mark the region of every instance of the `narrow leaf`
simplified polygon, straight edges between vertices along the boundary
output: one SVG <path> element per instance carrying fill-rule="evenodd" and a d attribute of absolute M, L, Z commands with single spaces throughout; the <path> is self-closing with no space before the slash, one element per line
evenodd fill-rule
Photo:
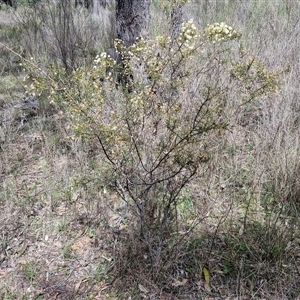
<path fill-rule="evenodd" d="M 206 284 L 209 284 L 210 282 L 210 275 L 208 269 L 204 267 L 203 269 L 203 273 Z"/>

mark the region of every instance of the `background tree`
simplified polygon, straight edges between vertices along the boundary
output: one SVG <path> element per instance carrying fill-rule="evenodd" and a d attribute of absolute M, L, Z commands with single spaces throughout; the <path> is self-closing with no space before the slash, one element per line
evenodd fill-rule
<path fill-rule="evenodd" d="M 133 44 L 137 38 L 143 37 L 147 33 L 150 19 L 150 6 L 151 0 L 116 0 L 116 18 L 117 38 L 122 40 L 125 46 L 129 46 Z"/>

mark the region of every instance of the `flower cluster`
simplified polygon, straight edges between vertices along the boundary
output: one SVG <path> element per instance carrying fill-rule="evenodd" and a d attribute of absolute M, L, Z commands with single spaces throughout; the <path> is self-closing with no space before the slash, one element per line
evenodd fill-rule
<path fill-rule="evenodd" d="M 100 65 L 108 56 L 106 52 L 105 52 L 101 53 L 102 54 L 96 56 L 94 60 L 94 64 L 96 65 Z"/>
<path fill-rule="evenodd" d="M 194 20 L 190 20 L 187 22 L 182 23 L 182 28 L 178 38 L 179 43 L 183 45 L 186 48 L 190 50 L 194 50 L 195 48 L 195 43 L 198 36 L 198 31 L 193 21 Z"/>
<path fill-rule="evenodd" d="M 230 40 L 238 38 L 242 35 L 239 33 L 230 26 L 229 26 L 223 22 L 219 23 L 216 23 L 209 25 L 205 28 L 205 36 L 215 41 Z"/>

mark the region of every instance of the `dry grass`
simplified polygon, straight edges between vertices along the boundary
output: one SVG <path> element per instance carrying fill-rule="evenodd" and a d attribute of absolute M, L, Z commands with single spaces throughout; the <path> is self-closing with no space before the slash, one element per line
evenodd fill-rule
<path fill-rule="evenodd" d="M 300 236 L 299 232 L 300 172 L 299 72 L 300 68 L 298 56 L 300 4 L 295 1 L 196 1 L 185 8 L 185 17 L 197 20 L 201 28 L 208 23 L 224 21 L 235 26 L 244 34 L 241 43 L 258 56 L 261 61 L 274 70 L 290 69 L 281 76 L 281 88 L 276 94 L 240 109 L 233 106 L 227 109 L 230 122 L 227 132 L 212 141 L 212 160 L 183 194 L 178 208 L 180 220 L 192 223 L 194 217 L 201 221 L 195 227 L 192 234 L 170 252 L 172 264 L 163 266 L 161 278 L 154 283 L 145 271 L 148 266 L 143 261 L 143 252 L 134 242 L 134 237 L 126 221 L 132 217 L 124 204 L 104 185 L 101 170 L 101 157 L 94 145 L 83 145 L 80 141 L 69 139 L 68 126 L 62 115 L 41 111 L 22 125 L 14 115 L 7 119 L 8 109 L 0 108 L 0 299 L 232 299 L 300 299 Z M 17 100 L 24 90 L 18 78 L 22 78 L 22 72 L 16 64 L 20 62 L 5 52 L 9 60 L 1 62 L 1 98 L 7 103 Z M 11 11 L 0 11 L 0 23 L 1 40 L 13 47 L 15 41 L 11 32 L 15 25 L 8 16 Z M 205 281 L 203 274 L 204 266 L 210 273 L 210 282 Z M 167 24 L 160 24 L 152 32 L 163 31 Z M 240 96 L 233 94 L 233 103 Z"/>

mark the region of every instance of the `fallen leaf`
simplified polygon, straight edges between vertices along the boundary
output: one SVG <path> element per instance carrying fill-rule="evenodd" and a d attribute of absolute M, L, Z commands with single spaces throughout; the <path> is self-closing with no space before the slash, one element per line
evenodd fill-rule
<path fill-rule="evenodd" d="M 172 286 L 176 287 L 183 286 L 188 282 L 188 279 L 183 279 L 182 281 L 176 280 L 172 283 Z"/>
<path fill-rule="evenodd" d="M 148 293 L 149 292 L 148 289 L 143 286 L 144 285 L 139 284 L 138 287 L 140 291 L 144 293 Z"/>
<path fill-rule="evenodd" d="M 79 289 L 82 282 L 82 280 L 80 280 L 75 286 L 74 293 L 77 294 Z"/>
<path fill-rule="evenodd" d="M 203 269 L 203 273 L 206 284 L 208 284 L 209 286 L 210 280 L 210 275 L 208 269 L 204 267 Z"/>

